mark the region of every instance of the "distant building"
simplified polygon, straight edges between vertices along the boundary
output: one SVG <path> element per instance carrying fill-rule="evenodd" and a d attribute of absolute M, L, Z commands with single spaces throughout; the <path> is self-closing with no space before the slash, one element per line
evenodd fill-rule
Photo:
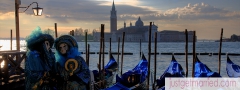
<path fill-rule="evenodd" d="M 230 38 L 224 38 L 223 37 L 222 42 L 240 42 L 240 35 L 233 34 L 233 36 L 232 34 Z M 221 40 L 217 40 L 214 42 L 219 42 Z"/>
<path fill-rule="evenodd" d="M 233 41 L 240 41 L 240 34 L 239 36 L 234 34 L 232 35 L 231 36 L 230 40 Z"/>
<path fill-rule="evenodd" d="M 105 41 L 109 41 L 111 37 L 111 39 L 113 42 L 118 40 L 119 37 L 121 41 L 122 40 L 123 32 L 125 32 L 125 41 L 128 42 L 139 42 L 141 38 L 141 41 L 146 42 L 149 40 L 149 25 L 144 25 L 144 24 L 140 17 L 139 17 L 135 23 L 135 25 L 134 27 L 130 21 L 130 26 L 126 26 L 126 22 L 124 21 L 123 25 L 124 27 L 117 30 L 117 13 L 115 9 L 116 9 L 113 1 L 110 18 L 110 32 L 105 32 L 104 35 L 105 38 L 104 39 Z M 154 42 L 154 33 L 157 32 L 157 41 L 160 42 L 184 42 L 185 40 L 185 33 L 180 31 L 175 30 L 164 30 L 159 32 L 158 30 L 158 26 L 155 25 L 153 21 L 152 25 L 151 30 L 151 41 Z M 100 41 L 100 32 L 94 31 L 93 34 L 93 41 Z M 193 32 L 191 31 L 189 31 L 188 36 L 188 41 L 191 42 L 193 41 Z"/>
<path fill-rule="evenodd" d="M 168 30 L 165 30 L 158 32 L 159 37 L 158 40 L 159 38 L 161 42 L 185 42 L 186 40 L 186 36 L 184 31 L 180 31 Z M 188 42 L 193 42 L 193 31 L 188 31 Z M 197 42 L 197 35 L 195 38 Z"/>
<path fill-rule="evenodd" d="M 127 27 L 125 21 L 124 23 L 124 27 L 117 30 L 118 31 L 114 34 L 117 36 L 116 38 L 120 37 L 121 39 L 122 37 L 123 32 L 125 32 L 125 41 L 134 42 L 139 42 L 141 38 L 141 41 L 148 41 L 149 31 L 149 25 L 144 26 L 144 24 L 141 19 L 140 16 L 136 22 L 135 21 L 135 25 L 134 27 L 130 21 L 130 25 L 131 26 Z M 152 34 L 151 37 L 152 35 L 151 41 L 155 40 L 154 39 L 154 33 L 157 32 L 158 27 L 153 23 L 152 26 L 151 31 L 152 29 L 151 34 Z"/>

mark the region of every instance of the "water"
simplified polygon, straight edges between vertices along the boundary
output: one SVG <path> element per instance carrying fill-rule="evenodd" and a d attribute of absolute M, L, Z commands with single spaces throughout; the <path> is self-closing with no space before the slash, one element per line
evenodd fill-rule
<path fill-rule="evenodd" d="M 140 48 L 140 43 L 138 42 L 125 42 L 124 45 L 124 52 L 129 52 L 134 54 L 132 55 L 124 55 L 123 58 L 123 67 L 122 71 L 124 72 L 131 69 L 135 67 L 140 59 L 141 59 L 139 54 Z M 185 51 L 185 42 L 160 42 L 158 43 L 157 44 L 157 52 L 162 53 L 184 53 Z M 199 53 L 218 53 L 219 51 L 219 42 L 197 42 L 196 45 L 196 52 Z M 157 54 L 157 78 L 161 76 L 170 63 L 171 59 L 171 55 L 163 55 L 159 54 L 158 56 Z M 205 64 L 213 71 L 218 72 L 218 55 L 209 56 L 207 55 L 198 55 L 198 58 Z M 223 42 L 222 45 L 222 53 L 240 53 L 240 42 Z M 89 68 L 92 70 L 98 69 L 96 68 L 99 59 L 99 55 L 97 54 L 90 54 L 89 62 L 90 62 Z M 228 77 L 226 71 L 226 59 L 227 61 L 226 55 L 222 55 L 221 58 L 221 70 L 220 74 L 224 77 Z M 186 61 L 185 55 L 175 55 L 176 60 L 181 64 L 185 71 L 186 72 Z M 90 52 L 99 52 L 99 48 L 100 42 L 87 42 L 90 46 Z M 1 51 L 6 50 L 10 50 L 10 41 L 8 40 L 0 40 L 0 46 L 2 46 L 0 49 Z M 146 58 L 148 59 L 148 43 L 146 42 L 142 42 L 141 48 Z M 192 76 L 192 55 L 188 55 L 188 76 Z M 230 56 L 230 59 L 235 63 L 239 65 L 240 65 L 240 56 Z M 85 52 L 85 42 L 78 42 L 80 52 Z M 118 48 L 118 43 L 116 42 L 112 42 L 112 52 L 117 52 Z M 26 51 L 26 43 L 23 39 L 20 42 L 21 49 L 22 51 Z M 151 55 L 151 63 L 150 61 L 151 67 L 150 65 L 152 72 L 154 69 L 154 55 Z M 105 42 L 105 52 L 109 52 L 109 42 Z M 188 43 L 189 49 L 188 53 L 192 53 L 192 43 Z M 105 54 L 105 64 L 108 62 L 109 58 L 108 54 Z M 13 40 L 13 50 L 16 50 L 16 42 L 17 41 Z M 154 43 L 151 43 L 152 47 L 151 52 L 154 52 Z M 83 58 L 86 58 L 86 54 L 82 54 Z M 120 43 L 120 53 L 122 49 L 121 47 L 122 43 Z M 121 56 L 120 54 L 119 58 L 120 64 L 121 62 Z M 116 60 L 117 60 L 117 55 L 113 55 Z M 21 65 L 24 66 L 24 63 Z"/>

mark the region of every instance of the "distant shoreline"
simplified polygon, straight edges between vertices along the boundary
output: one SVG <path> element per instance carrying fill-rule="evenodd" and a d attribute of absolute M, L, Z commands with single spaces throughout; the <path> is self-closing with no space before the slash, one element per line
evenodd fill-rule
<path fill-rule="evenodd" d="M 219 42 L 221 40 L 203 40 L 199 39 L 201 40 L 197 40 L 197 42 Z M 240 41 L 235 41 L 225 40 L 221 41 L 224 42 L 238 42 Z M 10 38 L 0 38 L 0 40 L 10 40 Z M 87 42 L 98 42 L 100 41 L 95 41 L 89 40 Z M 20 40 L 25 40 L 25 38 L 20 38 Z M 77 41 L 80 42 L 84 42 L 86 41 Z M 12 40 L 16 40 L 14 37 Z M 148 42 L 146 41 L 144 41 L 144 42 Z M 105 41 L 108 42 L 110 41 Z M 127 42 L 129 41 L 124 41 Z M 154 42 L 153 40 L 152 42 Z M 112 42 L 113 42 L 113 41 L 112 40 Z M 143 42 L 143 41 L 142 41 L 142 42 Z"/>

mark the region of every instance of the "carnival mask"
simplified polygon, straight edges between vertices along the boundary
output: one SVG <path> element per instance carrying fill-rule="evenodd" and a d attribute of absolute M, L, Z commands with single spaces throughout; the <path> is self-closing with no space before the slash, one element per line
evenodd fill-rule
<path fill-rule="evenodd" d="M 47 50 L 48 52 L 50 49 L 50 45 L 49 41 L 46 41 L 44 42 Z"/>
<path fill-rule="evenodd" d="M 68 45 L 65 43 L 61 43 L 59 46 L 59 50 L 61 53 L 62 54 L 66 54 L 68 49 Z"/>

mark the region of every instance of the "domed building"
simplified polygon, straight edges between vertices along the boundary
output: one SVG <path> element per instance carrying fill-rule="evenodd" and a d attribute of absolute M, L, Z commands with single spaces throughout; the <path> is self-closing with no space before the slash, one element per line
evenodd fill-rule
<path fill-rule="evenodd" d="M 141 38 L 141 41 L 148 41 L 149 31 L 149 25 L 144 26 L 144 24 L 140 17 L 139 17 L 137 21 L 136 20 L 135 25 L 134 27 L 130 21 L 130 24 L 127 28 L 125 21 L 124 23 L 124 27 L 117 30 L 115 34 L 117 35 L 115 36 L 122 38 L 122 35 L 124 31 L 125 33 L 125 41 L 134 42 L 139 42 Z M 151 33 L 152 31 L 152 42 L 154 39 L 154 33 L 157 32 L 158 28 L 153 22 L 152 26 L 151 31 L 152 29 Z"/>

